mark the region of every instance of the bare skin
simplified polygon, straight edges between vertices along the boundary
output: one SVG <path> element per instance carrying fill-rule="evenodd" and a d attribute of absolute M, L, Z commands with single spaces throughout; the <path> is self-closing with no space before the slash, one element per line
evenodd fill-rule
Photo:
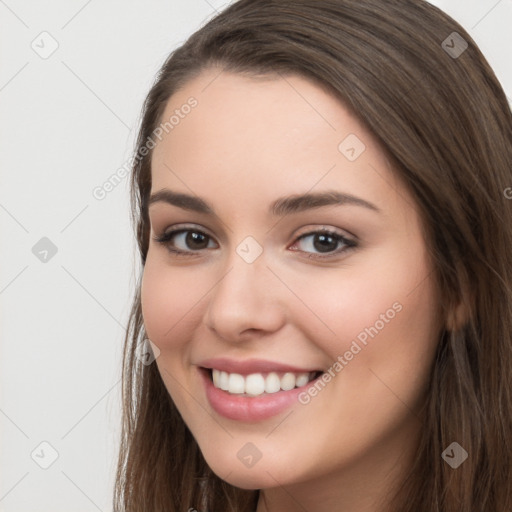
<path fill-rule="evenodd" d="M 418 413 L 426 388 L 441 327 L 438 294 L 414 201 L 395 176 L 381 147 L 339 100 L 314 83 L 299 76 L 253 78 L 209 68 L 171 97 L 163 117 L 167 119 L 193 96 L 198 104 L 155 146 L 152 163 L 152 194 L 164 189 L 200 197 L 214 208 L 215 215 L 188 211 L 162 201 L 150 204 L 151 238 L 142 282 L 142 306 L 147 335 L 161 351 L 156 363 L 167 388 L 212 470 L 230 484 L 247 489 L 261 489 L 257 512 L 330 511 L 381 512 L 386 494 L 402 479 L 414 457 L 421 425 Z M 240 361 L 255 358 L 333 371 L 335 376 L 315 395 L 307 394 L 280 414 L 258 422 L 233 421 L 217 413 L 208 401 L 198 367 L 204 358 L 229 357 Z M 329 190 L 350 194 L 373 205 L 377 209 L 353 203 L 324 206 L 277 217 L 267 211 L 278 197 Z M 193 255 L 179 257 L 152 237 L 181 227 L 203 234 L 204 245 L 190 245 L 185 233 L 175 235 L 168 246 Z M 236 249 L 250 235 L 263 252 L 249 264 Z M 237 452 L 250 441 L 262 455 L 251 468 L 241 463 Z M 326 228 L 357 244 L 352 248 L 335 238 L 322 246 L 314 233 Z M 367 333 L 367 339 L 357 352 L 353 344 Z M 344 146 L 339 144 L 350 134 L 357 136 Z M 342 370 L 332 368 L 337 360 Z"/>

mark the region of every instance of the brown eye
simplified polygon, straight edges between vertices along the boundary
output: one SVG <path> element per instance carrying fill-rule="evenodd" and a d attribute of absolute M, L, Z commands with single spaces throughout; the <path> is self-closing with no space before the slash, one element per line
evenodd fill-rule
<path fill-rule="evenodd" d="M 193 251 L 199 251 L 208 248 L 208 243 L 212 240 L 210 236 L 198 230 L 188 229 L 180 229 L 176 230 L 172 230 L 154 238 L 155 241 L 165 246 L 170 252 L 181 255 L 195 255 Z"/>
<path fill-rule="evenodd" d="M 337 256 L 339 254 L 357 246 L 357 243 L 353 240 L 349 239 L 337 232 L 326 230 L 318 230 L 300 236 L 294 246 L 299 245 L 297 242 L 310 239 L 309 241 L 302 244 L 304 249 L 300 249 L 301 252 L 307 252 L 311 254 L 308 257 L 312 259 L 316 258 L 320 259 Z"/>

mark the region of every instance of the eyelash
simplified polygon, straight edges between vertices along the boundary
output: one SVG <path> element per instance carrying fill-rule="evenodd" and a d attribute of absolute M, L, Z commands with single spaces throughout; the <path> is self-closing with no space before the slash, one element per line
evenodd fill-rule
<path fill-rule="evenodd" d="M 319 255 L 319 253 L 309 253 L 308 259 L 317 259 L 321 260 L 335 257 L 340 255 L 340 253 L 346 252 L 357 247 L 358 245 L 356 241 L 347 238 L 339 233 L 332 230 L 324 229 L 320 229 L 318 230 L 308 232 L 297 237 L 293 245 L 304 238 L 318 234 L 326 235 L 334 237 L 338 243 L 342 243 L 345 247 L 324 255 Z M 167 248 L 174 255 L 178 257 L 188 257 L 195 256 L 204 249 L 193 251 L 194 250 L 186 251 L 180 250 L 172 247 L 170 242 L 173 237 L 178 234 L 190 232 L 198 233 L 205 236 L 210 240 L 213 238 L 201 231 L 193 228 L 180 228 L 168 232 L 164 232 L 162 235 L 153 237 L 156 242 L 161 244 Z M 302 252 L 306 251 L 298 251 Z"/>

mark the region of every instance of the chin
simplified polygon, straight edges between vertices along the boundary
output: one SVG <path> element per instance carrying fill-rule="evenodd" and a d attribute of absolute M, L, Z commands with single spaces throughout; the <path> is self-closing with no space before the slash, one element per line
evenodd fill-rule
<path fill-rule="evenodd" d="M 218 457 L 215 462 L 207 460 L 206 461 L 211 469 L 219 478 L 236 487 L 247 490 L 255 490 L 275 487 L 279 485 L 286 485 L 292 483 L 290 480 L 291 476 L 289 471 L 284 467 L 278 467 L 267 464 L 263 464 L 262 460 L 258 462 L 252 467 L 246 467 L 237 459 L 235 465 L 232 462 L 220 463 Z"/>
<path fill-rule="evenodd" d="M 233 486 L 247 490 L 255 490 L 267 487 L 275 486 L 276 482 L 270 478 L 268 474 L 263 470 L 256 470 L 256 468 L 249 469 L 233 467 L 231 466 L 227 467 L 222 465 L 208 464 L 211 469 L 219 478 Z"/>
<path fill-rule="evenodd" d="M 222 479 L 231 485 L 238 488 L 246 490 L 257 490 L 269 487 L 268 483 L 261 479 L 257 478 L 248 476 L 247 478 L 240 478 L 240 476 L 235 476 L 231 475 L 226 479 Z M 218 475 L 221 479 L 220 475 Z"/>

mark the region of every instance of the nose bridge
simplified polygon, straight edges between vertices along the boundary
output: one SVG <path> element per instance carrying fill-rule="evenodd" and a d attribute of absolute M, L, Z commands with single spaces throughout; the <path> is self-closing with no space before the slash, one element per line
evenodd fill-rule
<path fill-rule="evenodd" d="M 221 336 L 227 339 L 236 339 L 244 330 L 251 329 L 267 331 L 277 329 L 282 320 L 281 316 L 283 312 L 278 300 L 279 290 L 279 283 L 267 267 L 267 261 L 262 247 L 253 237 L 248 237 L 234 247 L 222 268 L 222 275 L 211 293 L 206 314 L 206 324 Z"/>

